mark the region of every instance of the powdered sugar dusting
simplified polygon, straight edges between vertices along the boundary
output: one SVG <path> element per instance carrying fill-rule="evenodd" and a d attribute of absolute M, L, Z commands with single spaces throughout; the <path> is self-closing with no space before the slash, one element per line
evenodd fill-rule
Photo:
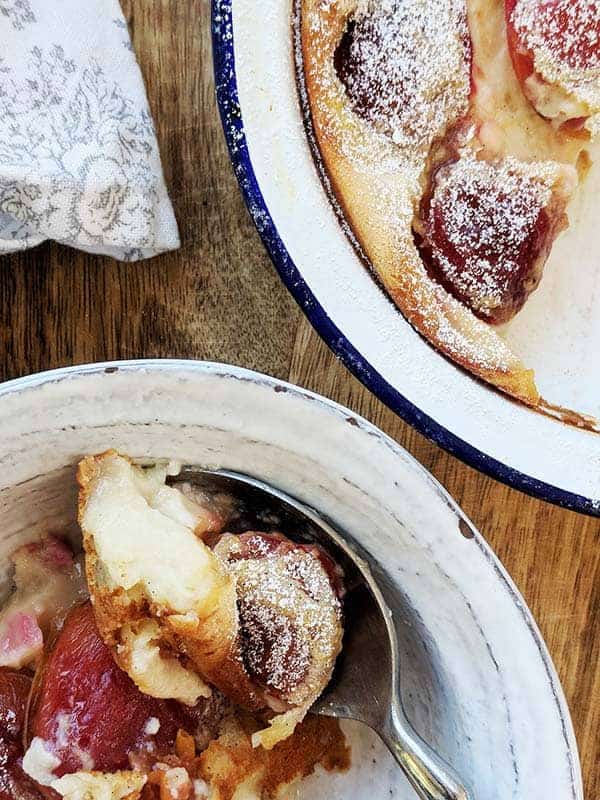
<path fill-rule="evenodd" d="M 235 574 L 244 648 L 244 658 L 249 670 L 261 684 L 287 702 L 300 705 L 313 695 L 319 693 L 329 678 L 341 642 L 341 605 L 331 585 L 330 580 L 318 557 L 312 552 L 294 548 L 287 552 L 267 551 L 264 556 L 230 561 L 227 566 Z"/>
<path fill-rule="evenodd" d="M 463 114 L 468 108 L 470 52 L 465 6 L 462 0 L 445 0 L 435 3 L 425 0 L 374 0 L 360 3 L 336 51 L 336 67 L 355 111 L 378 130 L 390 136 L 395 144 L 410 148 L 427 147 Z"/>
<path fill-rule="evenodd" d="M 528 50 L 533 54 L 536 71 L 549 83 L 558 85 L 589 106 L 589 113 L 600 112 L 600 2 L 596 0 L 558 0 L 552 3 L 542 3 L 538 0 L 518 0 L 512 15 L 512 23 Z"/>
<path fill-rule="evenodd" d="M 251 595 L 249 599 L 241 599 L 240 604 L 240 614 L 242 622 L 244 645 L 244 659 L 251 674 L 261 678 L 269 689 L 283 695 L 290 695 L 306 676 L 309 667 L 310 653 L 307 640 L 300 637 L 296 626 L 288 616 L 282 614 L 281 609 L 254 602 L 256 598 Z"/>
<path fill-rule="evenodd" d="M 318 90 L 310 100 L 319 106 L 319 115 L 327 132 L 349 159 L 361 169 L 399 173 L 400 179 L 409 181 L 421 172 L 424 159 L 434 139 L 442 134 L 467 110 L 470 81 L 470 54 L 464 0 L 441 0 L 434 6 L 427 0 L 360 0 L 347 21 L 346 31 L 332 37 L 329 13 L 344 14 L 344 4 L 337 0 L 325 0 L 306 15 L 306 25 L 311 31 L 311 78 Z M 360 116 L 355 110 L 368 108 L 372 110 Z M 301 54 L 297 53 L 298 64 L 302 61 Z"/>
<path fill-rule="evenodd" d="M 412 224 L 430 162 L 430 152 L 436 138 L 443 138 L 468 109 L 470 85 L 470 47 L 463 37 L 466 33 L 465 5 L 449 0 L 440 2 L 446 26 L 446 48 L 454 52 L 453 75 L 436 86 L 459 87 L 452 106 L 451 91 L 437 107 L 449 109 L 446 125 L 425 126 L 420 136 L 410 138 L 408 128 L 405 139 L 392 131 L 385 132 L 356 113 L 336 69 L 335 60 L 339 42 L 349 28 L 348 13 L 358 22 L 372 8 L 378 9 L 385 30 L 385 18 L 393 11 L 400 14 L 401 4 L 382 0 L 345 4 L 337 0 L 328 3 L 327 10 L 319 0 L 310 1 L 303 9 L 301 25 L 309 44 L 302 50 L 297 40 L 296 58 L 300 69 L 304 71 L 305 83 L 300 80 L 301 99 L 310 108 L 317 142 L 335 146 L 337 170 L 334 177 L 335 191 L 344 195 L 344 208 L 352 197 L 370 226 L 369 237 L 385 243 L 386 259 L 371 259 L 388 292 L 410 321 L 445 352 L 482 370 L 507 371 L 519 362 L 496 333 L 471 315 L 463 305 L 429 277 L 413 241 Z M 433 74 L 441 63 L 447 71 L 451 67 L 441 42 L 437 50 L 428 54 L 434 62 L 421 65 L 421 74 L 430 75 L 435 87 Z M 420 26 L 430 24 L 432 15 L 431 3 L 422 5 L 416 0 L 406 0 Z M 415 33 L 414 19 L 409 30 L 399 30 L 395 49 L 411 51 L 411 40 Z M 419 113 L 426 102 L 427 90 L 415 86 L 412 102 Z M 388 31 L 390 59 L 395 58 L 392 33 Z M 385 63 L 372 66 L 371 71 L 388 69 Z M 442 27 L 433 22 L 434 29 L 442 36 Z M 412 55 L 417 60 L 422 57 L 418 51 Z M 390 95 L 392 86 L 384 90 Z"/>
<path fill-rule="evenodd" d="M 431 203 L 428 223 L 434 262 L 459 296 L 482 316 L 491 317 L 513 313 L 515 304 L 529 293 L 523 286 L 530 280 L 529 291 L 537 284 L 537 276 L 533 274 L 536 264 L 536 229 L 541 212 L 549 203 L 552 193 L 552 182 L 556 177 L 556 164 L 524 164 L 509 157 L 498 163 L 490 163 L 467 156 L 439 171 Z"/>

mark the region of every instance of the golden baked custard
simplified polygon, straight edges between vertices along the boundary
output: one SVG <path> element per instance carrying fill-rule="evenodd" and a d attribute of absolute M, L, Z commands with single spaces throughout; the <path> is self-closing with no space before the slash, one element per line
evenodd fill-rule
<path fill-rule="evenodd" d="M 165 484 L 165 468 L 143 469 L 115 451 L 84 459 L 79 466 L 79 518 L 83 536 L 83 555 L 75 556 L 71 546 L 54 535 L 20 548 L 13 554 L 15 590 L 0 614 L 0 800 L 36 800 L 65 797 L 69 800 L 216 800 L 281 798 L 318 765 L 336 771 L 349 766 L 349 750 L 336 721 L 306 715 L 328 682 L 342 644 L 343 574 L 331 558 L 317 546 L 297 544 L 275 530 L 230 532 L 236 512 L 233 498 L 203 494 L 188 485 L 177 489 Z"/>
<path fill-rule="evenodd" d="M 590 146 L 600 127 L 600 3 L 596 0 L 298 0 L 299 77 L 319 160 L 333 194 L 360 247 L 391 299 L 415 328 L 441 352 L 486 381 L 530 405 L 548 410 L 537 389 L 533 373 L 504 340 L 500 326 L 513 319 L 542 278 L 544 265 L 557 237 L 568 226 L 567 209 L 590 167 Z"/>

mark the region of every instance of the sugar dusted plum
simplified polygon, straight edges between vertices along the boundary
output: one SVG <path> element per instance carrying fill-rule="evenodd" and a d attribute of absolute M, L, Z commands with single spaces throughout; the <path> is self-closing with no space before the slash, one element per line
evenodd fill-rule
<path fill-rule="evenodd" d="M 532 104 L 544 116 L 558 119 L 574 127 L 573 123 L 583 123 L 586 118 L 600 112 L 600 2 L 596 0 L 505 0 L 505 10 L 509 48 L 515 72 Z"/>
<path fill-rule="evenodd" d="M 464 158 L 440 167 L 433 176 L 431 192 L 422 205 L 417 240 L 424 260 L 433 277 L 481 318 L 493 323 L 504 323 L 517 313 L 539 282 L 545 262 L 556 235 L 565 227 L 566 186 L 561 185 L 561 169 L 542 164 L 538 170 L 511 159 L 493 163 Z"/>
<path fill-rule="evenodd" d="M 467 110 L 470 87 L 471 47 L 467 24 L 466 6 L 463 0 L 440 0 L 436 3 L 424 3 L 419 0 L 390 0 L 390 2 L 360 3 L 351 18 L 335 52 L 334 66 L 354 111 L 378 131 L 388 136 L 399 146 L 429 146 L 434 139 L 444 134 Z"/>
<path fill-rule="evenodd" d="M 240 651 L 247 673 L 260 692 L 265 706 L 280 715 L 271 721 L 271 728 L 256 735 L 255 741 L 268 748 L 286 736 L 281 733 L 289 727 L 289 734 L 328 683 L 337 656 L 341 648 L 342 631 L 340 598 L 343 594 L 341 572 L 329 556 L 316 546 L 297 544 L 280 534 L 251 531 L 240 535 L 224 534 L 214 547 L 235 579 L 240 627 Z"/>

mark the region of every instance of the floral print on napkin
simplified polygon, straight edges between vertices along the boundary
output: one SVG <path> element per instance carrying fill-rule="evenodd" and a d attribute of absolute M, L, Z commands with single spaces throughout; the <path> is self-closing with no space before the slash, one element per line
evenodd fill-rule
<path fill-rule="evenodd" d="M 180 246 L 177 227 L 164 183 L 155 134 L 140 73 L 131 46 L 126 24 L 115 0 L 53 0 L 0 0 L 0 225 L 0 253 L 28 248 L 50 238 L 85 250 L 131 261 Z"/>
<path fill-rule="evenodd" d="M 0 0 L 0 14 L 8 18 L 14 29 L 21 30 L 26 24 L 36 22 L 29 0 Z"/>

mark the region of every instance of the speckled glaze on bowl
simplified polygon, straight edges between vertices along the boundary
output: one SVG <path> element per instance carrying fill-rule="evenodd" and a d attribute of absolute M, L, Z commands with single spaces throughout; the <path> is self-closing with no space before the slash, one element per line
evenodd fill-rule
<path fill-rule="evenodd" d="M 183 462 L 242 471 L 278 486 L 316 509 L 358 540 L 390 578 L 393 586 L 389 598 L 401 640 L 402 658 L 401 683 L 406 712 L 418 731 L 458 770 L 478 800 L 582 800 L 582 787 L 575 740 L 560 684 L 532 617 L 505 571 L 479 534 L 440 485 L 403 449 L 364 419 L 326 399 L 268 377 L 230 366 L 184 361 L 147 361 L 105 364 L 54 371 L 6 383 L 0 387 L 0 592 L 8 590 L 8 556 L 17 544 L 48 530 L 69 531 L 76 537 L 74 467 L 81 455 L 114 447 L 140 458 L 175 458 Z M 345 727 L 353 746 L 352 772 L 336 776 L 317 774 L 303 783 L 300 798 L 350 800 L 366 797 L 413 798 L 412 791 L 373 734 L 359 725 Z"/>

